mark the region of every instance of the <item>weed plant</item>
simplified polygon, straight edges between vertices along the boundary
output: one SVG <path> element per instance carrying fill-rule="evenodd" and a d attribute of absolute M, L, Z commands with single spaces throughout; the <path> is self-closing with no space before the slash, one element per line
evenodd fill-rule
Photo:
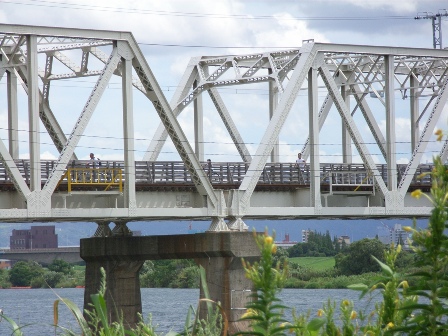
<path fill-rule="evenodd" d="M 371 312 L 356 311 L 353 301 L 344 300 L 338 304 L 330 299 L 318 312 L 297 315 L 293 312 L 292 321 L 286 321 L 284 315 L 285 307 L 278 298 L 279 293 L 285 284 L 288 272 L 287 260 L 280 261 L 272 268 L 276 247 L 273 237 L 266 232 L 261 235 L 254 234 L 258 246 L 261 252 L 261 260 L 252 264 L 243 261 L 246 275 L 254 284 L 253 300 L 247 305 L 247 311 L 241 319 L 250 322 L 250 330 L 236 333 L 238 335 L 281 336 L 288 334 L 305 336 L 361 335 L 365 336 L 426 335 L 448 335 L 448 240 L 446 235 L 448 216 L 448 169 L 437 156 L 434 160 L 434 168 L 431 173 L 432 183 L 431 194 L 427 195 L 419 190 L 413 191 L 412 196 L 417 198 L 426 197 L 432 202 L 433 206 L 427 229 L 417 229 L 416 226 L 403 228 L 412 233 L 413 243 L 412 247 L 416 256 L 415 264 L 411 271 L 403 274 L 398 271 L 396 264 L 401 251 L 401 246 L 392 246 L 385 254 L 384 263 L 375 258 L 382 271 L 381 275 L 369 281 L 349 286 L 350 288 L 361 291 L 361 297 L 380 291 L 382 299 Z M 69 307 L 79 325 L 83 336 L 113 336 L 117 335 L 140 336 L 158 336 L 150 320 L 145 323 L 142 318 L 134 330 L 125 328 L 122 320 L 115 322 L 109 321 L 104 294 L 106 289 L 105 279 L 98 294 L 92 295 L 91 309 L 87 313 L 89 319 L 85 319 L 78 307 L 68 300 L 61 298 L 55 302 L 54 330 L 62 330 L 63 335 L 76 335 L 73 331 L 58 326 L 58 303 L 62 302 Z M 200 320 L 196 310 L 190 308 L 182 335 L 191 336 L 212 336 L 227 335 L 227 321 L 220 308 L 219 304 L 208 299 L 206 286 L 203 288 L 207 298 L 200 300 L 207 305 L 207 319 Z M 13 320 L 3 316 L 6 321 L 10 323 L 13 336 L 23 336 L 22 329 Z M 202 284 L 205 284 L 205 272 L 201 269 Z M 181 335 L 171 331 L 166 336 Z M 442 132 L 438 131 L 439 141 Z"/>
<path fill-rule="evenodd" d="M 413 191 L 412 196 L 417 198 L 426 197 L 432 202 L 433 206 L 427 229 L 417 229 L 414 221 L 414 227 L 404 227 L 407 231 L 412 232 L 413 250 L 416 256 L 415 264 L 408 273 L 401 274 L 396 266 L 401 250 L 401 245 L 393 246 L 385 252 L 385 263 L 372 256 L 381 268 L 381 274 L 370 281 L 348 286 L 350 288 L 361 291 L 361 297 L 380 291 L 382 299 L 371 312 L 357 312 L 352 301 L 344 300 L 338 304 L 330 300 L 316 312 L 316 318 L 310 313 L 298 315 L 293 313 L 293 321 L 287 323 L 282 315 L 285 308 L 277 297 L 289 267 L 277 265 L 275 269 L 268 266 L 276 249 L 272 238 L 266 233 L 255 238 L 263 255 L 260 264 L 245 264 L 246 274 L 253 282 L 256 288 L 255 301 L 247 306 L 248 310 L 244 318 L 250 320 L 252 330 L 241 334 L 260 335 L 285 335 L 287 331 L 295 335 L 307 336 L 340 335 L 348 336 L 355 335 L 373 336 L 380 335 L 390 336 L 395 335 L 448 335 L 448 254 L 448 240 L 445 232 L 448 227 L 448 169 L 437 156 L 434 160 L 434 170 L 430 173 L 433 182 L 430 195 L 426 195 L 419 190 Z"/>

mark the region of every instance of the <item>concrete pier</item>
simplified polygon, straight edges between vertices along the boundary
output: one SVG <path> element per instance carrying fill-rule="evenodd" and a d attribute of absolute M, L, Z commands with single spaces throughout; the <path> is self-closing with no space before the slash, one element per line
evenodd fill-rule
<path fill-rule="evenodd" d="M 107 305 L 110 321 L 117 321 L 120 311 L 127 326 L 134 327 L 138 321 L 137 313 L 141 313 L 142 309 L 139 278 L 138 273 L 145 260 L 172 259 L 193 259 L 205 269 L 210 299 L 220 303 L 229 322 L 229 326 L 232 332 L 245 329 L 246 325 L 237 321 L 245 311 L 244 307 L 248 301 L 252 284 L 245 276 L 241 262 L 241 258 L 251 261 L 259 258 L 260 253 L 251 232 L 207 232 L 198 234 L 184 235 L 156 236 L 124 236 L 96 237 L 81 239 L 80 250 L 81 258 L 86 261 L 86 275 L 84 301 L 84 309 L 89 309 L 90 295 L 99 292 L 101 278 L 100 267 L 105 268 L 107 288 L 106 295 Z M 200 315 L 204 314 L 202 307 Z M 201 289 L 200 296 L 204 297 Z"/>

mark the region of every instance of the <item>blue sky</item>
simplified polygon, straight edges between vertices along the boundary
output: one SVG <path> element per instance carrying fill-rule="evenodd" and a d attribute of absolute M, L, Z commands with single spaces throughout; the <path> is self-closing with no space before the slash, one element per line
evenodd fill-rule
<path fill-rule="evenodd" d="M 415 20 L 414 17 L 425 12 L 436 13 L 447 7 L 446 1 L 418 0 L 385 1 L 347 0 L 303 0 L 299 1 L 249 0 L 245 1 L 227 0 L 200 0 L 194 1 L 174 0 L 152 1 L 104 1 L 0 0 L 0 22 L 4 23 L 131 31 L 136 38 L 167 99 L 171 98 L 191 57 L 201 55 L 237 54 L 300 47 L 303 40 L 313 39 L 318 42 L 432 48 L 431 20 Z M 79 159 L 87 159 L 90 152 L 94 152 L 102 159 L 123 159 L 122 131 L 118 126 L 119 113 L 113 114 L 116 106 L 121 106 L 118 97 L 120 79 L 115 77 L 97 108 L 77 151 Z M 226 101 L 249 149 L 253 153 L 268 121 L 267 89 L 265 85 L 222 89 L 221 94 Z M 69 133 L 96 79 L 63 80 L 53 86 L 51 106 L 59 114 L 58 119 L 65 131 Z M 206 132 L 205 155 L 216 161 L 241 161 L 210 102 L 206 101 L 204 125 Z M 151 105 L 137 91 L 135 95 L 135 117 L 136 159 L 141 159 L 153 132 L 158 127 L 158 119 Z M 307 124 L 307 119 L 297 114 L 288 118 L 280 137 L 280 161 L 287 162 L 294 161 L 297 151 L 304 142 L 306 135 L 296 136 Z M 334 143 L 340 143 L 332 129 L 324 129 L 321 133 L 321 162 L 341 162 L 341 149 Z M 409 119 L 398 114 L 396 122 L 397 141 L 408 141 L 409 131 Z M 186 134 L 191 140 L 193 132 L 191 106 L 179 118 Z M 42 159 L 56 159 L 58 154 L 52 146 L 44 144 L 51 141 L 43 134 Z M 160 160 L 175 160 L 179 158 L 169 141 L 160 155 Z M 405 164 L 410 151 L 408 147 L 396 150 L 404 155 L 397 160 Z M 6 123 L 6 105 L 0 101 L 0 123 Z M 448 37 L 448 17 L 444 17 L 442 28 Z M 27 143 L 21 145 L 21 157 L 27 157 Z M 423 162 L 431 160 L 430 153 L 423 158 Z M 404 104 L 408 102 L 397 102 L 397 111 Z M 365 142 L 373 141 L 367 132 Z M 27 122 L 23 122 L 21 129 L 27 129 Z M 27 114 L 26 107 L 21 106 L 22 113 Z M 4 138 L 4 129 L 0 129 L 0 136 Z M 307 99 L 299 96 L 296 105 L 300 105 L 300 99 Z M 446 37 L 443 44 L 448 46 Z"/>

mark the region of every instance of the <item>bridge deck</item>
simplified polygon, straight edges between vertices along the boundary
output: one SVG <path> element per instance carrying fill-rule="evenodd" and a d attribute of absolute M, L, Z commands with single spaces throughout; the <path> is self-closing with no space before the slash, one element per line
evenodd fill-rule
<path fill-rule="evenodd" d="M 150 161 L 137 161 L 135 171 L 136 191 L 159 190 L 194 190 L 194 184 L 188 171 L 183 162 Z M 71 171 L 71 174 L 66 174 L 57 187 L 57 191 L 67 191 L 68 179 L 72 182 L 71 191 L 95 190 L 102 186 L 109 186 L 109 190 L 118 189 L 116 170 L 124 171 L 124 163 L 120 161 L 102 161 L 100 166 L 92 168 L 86 166 L 90 161 L 72 161 L 66 172 Z M 363 164 L 323 163 L 320 167 L 321 192 L 350 191 L 360 191 L 372 190 L 375 184 L 374 177 Z M 310 186 L 310 165 L 305 166 L 304 172 L 299 172 L 294 163 L 268 163 L 263 170 L 255 190 L 287 190 Z M 217 162 L 208 167 L 204 162 L 204 169 L 214 188 L 219 189 L 237 189 L 244 177 L 249 166 L 249 163 L 233 162 Z M 431 171 L 433 166 L 429 164 L 422 164 L 418 168 L 410 186 L 410 191 L 419 188 L 427 191 L 431 186 L 431 175 L 420 176 Z M 0 163 L 0 190 L 11 191 L 15 188 L 3 164 Z M 16 160 L 16 164 L 20 171 L 26 183 L 29 184 L 30 166 L 28 160 Z M 42 184 L 45 184 L 55 163 L 54 161 L 42 161 L 41 178 Z M 387 184 L 387 165 L 381 164 L 376 166 L 383 179 Z M 398 181 L 400 181 L 407 165 L 398 164 Z M 122 173 L 120 177 L 126 183 Z"/>

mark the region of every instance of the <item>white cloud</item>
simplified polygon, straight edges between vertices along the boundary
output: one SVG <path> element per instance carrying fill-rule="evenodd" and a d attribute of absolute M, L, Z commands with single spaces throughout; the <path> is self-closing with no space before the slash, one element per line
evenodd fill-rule
<path fill-rule="evenodd" d="M 190 2 L 174 0 L 147 2 L 138 1 L 102 0 L 94 1 L 82 0 L 49 6 L 42 3 L 38 6 L 3 3 L 0 18 L 9 23 L 45 25 L 51 24 L 57 26 L 131 31 L 139 43 L 161 87 L 171 87 L 165 94 L 169 101 L 189 61 L 191 56 L 208 55 L 254 53 L 258 50 L 272 50 L 267 48 L 296 48 L 302 44 L 302 40 L 313 39 L 318 42 L 330 42 L 329 33 L 310 21 L 297 19 L 306 16 L 298 4 L 269 1 L 246 1 L 224 0 L 214 1 L 212 7 L 209 0 Z M 254 153 L 268 122 L 267 85 L 263 87 L 264 93 L 250 94 L 241 92 L 253 85 L 225 88 L 223 97 L 231 115 L 250 151 Z M 79 144 L 80 157 L 86 158 L 91 150 L 100 153 L 102 158 L 122 158 L 122 124 L 111 114 L 120 112 L 121 99 L 111 98 L 119 91 L 115 89 L 105 102 L 100 103 L 92 119 L 92 124 L 102 126 L 85 129 L 90 137 Z M 307 130 L 307 118 L 299 108 L 292 111 L 280 134 L 281 159 L 289 160 L 295 157 L 306 137 L 303 130 Z M 213 145 L 213 152 L 233 155 L 234 149 L 214 107 L 205 95 L 204 102 L 206 114 L 204 121 L 205 136 Z M 418 0 L 390 1 L 341 0 L 338 5 L 353 9 L 351 16 L 355 16 L 359 9 L 373 9 L 377 15 L 383 9 L 385 14 L 396 12 L 417 14 Z M 146 139 L 146 143 L 139 141 L 135 159 L 140 158 L 160 121 L 149 102 L 140 100 L 136 108 L 135 129 L 136 138 Z M 56 114 L 60 111 L 64 112 L 61 123 L 65 132 L 70 132 L 81 110 L 85 100 L 78 96 L 71 105 L 76 105 L 75 113 L 65 113 L 66 96 L 60 95 L 52 101 Z M 349 38 L 353 44 L 381 44 L 392 37 L 356 29 L 363 23 L 353 21 Z M 337 130 L 333 124 L 325 128 L 321 134 L 322 142 L 328 146 L 322 150 L 329 153 L 340 152 L 340 147 L 333 151 L 335 143 L 340 146 L 340 120 L 337 119 Z M 397 150 L 410 152 L 409 137 L 410 122 L 408 117 L 399 115 L 396 121 L 396 138 L 405 144 Z M 192 139 L 193 129 L 191 105 L 179 119 L 188 138 Z M 330 16 L 334 14 L 326 12 L 328 1 L 315 1 L 303 5 L 321 9 L 321 16 Z M 148 44 L 177 44 L 187 46 L 226 46 L 235 48 L 198 48 L 149 46 Z M 393 29 L 393 40 L 414 39 L 414 31 L 407 31 L 405 35 Z M 176 156 L 173 145 L 169 140 L 164 148 L 163 157 Z M 25 118 L 21 119 L 20 129 L 28 129 L 28 124 Z M 5 123 L 5 111 L 1 109 L 0 122 Z M 57 154 L 43 145 L 42 152 Z M 21 147 L 23 152 L 29 152 L 26 141 Z M 336 161 L 340 157 L 333 154 L 327 157 Z M 339 25 L 334 25 L 334 34 L 339 34 Z M 385 125 L 384 119 L 379 124 L 384 133 Z M 73 95 L 73 89 L 67 88 L 66 92 Z M 252 19 L 240 19 L 241 15 Z M 448 112 L 444 110 L 444 122 Z M 369 132 L 364 135 L 368 142 Z M 260 15 L 270 18 L 259 19 Z M 113 138 L 107 138 L 112 132 Z M 439 127 L 444 128 L 441 121 Z"/>
<path fill-rule="evenodd" d="M 387 9 L 395 11 L 400 13 L 404 13 L 415 12 L 417 8 L 418 3 L 422 1 L 416 0 L 402 0 L 398 1 L 382 0 L 377 0 L 373 1 L 367 0 L 341 0 L 338 5 L 344 6 L 348 6 L 344 4 L 344 2 L 354 6 L 370 9 Z"/>
<path fill-rule="evenodd" d="M 261 24 L 255 25 L 251 30 L 255 38 L 256 45 L 259 46 L 298 48 L 302 45 L 302 41 L 312 39 L 316 42 L 324 43 L 329 41 L 325 36 L 316 31 L 308 29 L 305 21 L 292 20 L 291 14 L 287 13 L 280 13 L 273 16 L 277 19 L 272 23 L 270 29 L 266 29 L 266 26 Z"/>

